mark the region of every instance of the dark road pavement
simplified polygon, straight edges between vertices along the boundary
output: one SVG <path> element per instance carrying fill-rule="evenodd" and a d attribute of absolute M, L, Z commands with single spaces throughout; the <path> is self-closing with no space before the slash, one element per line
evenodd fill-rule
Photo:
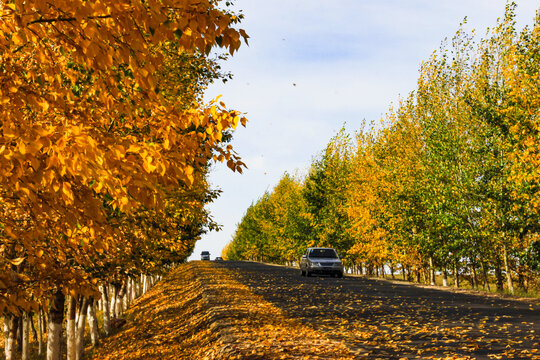
<path fill-rule="evenodd" d="M 538 302 L 515 301 L 499 297 L 469 294 L 361 277 L 347 277 L 340 279 L 329 277 L 301 277 L 298 269 L 248 262 L 237 262 L 227 261 L 214 264 L 231 270 L 237 276 L 237 280 L 246 285 L 255 293 L 282 310 L 287 314 L 331 338 L 342 341 L 361 358 L 378 359 L 423 358 L 456 359 L 540 359 L 540 307 Z"/>

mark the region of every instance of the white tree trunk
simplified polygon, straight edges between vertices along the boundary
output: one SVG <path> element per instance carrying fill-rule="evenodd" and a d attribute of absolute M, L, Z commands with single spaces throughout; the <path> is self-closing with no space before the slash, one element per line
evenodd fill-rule
<path fill-rule="evenodd" d="M 131 301 L 129 302 L 133 303 L 136 300 L 137 296 L 137 278 L 132 278 L 131 281 L 132 281 L 131 292 Z"/>
<path fill-rule="evenodd" d="M 3 325 L 4 339 L 4 351 L 6 354 L 6 351 L 8 347 L 9 326 L 9 319 L 7 315 L 4 315 L 3 319 L 4 319 Z"/>
<path fill-rule="evenodd" d="M 117 301 L 119 289 L 117 285 L 113 285 L 113 291 L 111 301 L 111 316 L 112 318 L 116 318 L 118 317 L 117 310 L 118 309 L 117 305 Z"/>
<path fill-rule="evenodd" d="M 120 286 L 119 284 L 119 290 L 117 291 L 116 298 L 116 317 L 118 318 L 122 316 L 124 308 L 123 307 L 123 296 L 125 292 L 125 288 L 126 284 L 124 281 Z"/>
<path fill-rule="evenodd" d="M 103 329 L 106 336 L 110 335 L 110 311 L 109 296 L 107 291 L 107 287 L 105 284 L 103 287 L 102 297 L 103 315 Z"/>
<path fill-rule="evenodd" d="M 503 257 L 506 275 L 507 280 L 507 284 L 508 290 L 510 294 L 514 294 L 514 291 L 513 282 L 509 265 L 508 255 L 506 243 L 503 246 Z"/>
<path fill-rule="evenodd" d="M 143 295 L 144 293 L 145 295 L 148 290 L 148 279 L 147 275 L 143 275 Z"/>
<path fill-rule="evenodd" d="M 435 270 L 433 262 L 433 259 L 430 255 L 429 260 L 429 269 L 430 285 L 436 285 L 435 280 Z"/>
<path fill-rule="evenodd" d="M 95 310 L 95 306 L 96 302 L 95 300 L 91 300 L 88 307 L 88 321 L 90 330 L 91 342 L 93 347 L 97 346 L 99 342 L 99 332 L 98 323 Z"/>
<path fill-rule="evenodd" d="M 38 320 L 38 354 L 42 356 L 43 348 L 43 328 L 44 330 L 43 321 L 43 312 L 40 306 L 37 316 Z"/>
<path fill-rule="evenodd" d="M 59 291 L 58 291 L 54 298 L 49 312 L 48 321 L 49 322 L 47 338 L 47 360 L 61 360 L 61 341 L 62 325 L 64 313 L 64 305 L 65 299 L 63 294 Z"/>
<path fill-rule="evenodd" d="M 453 267 L 454 282 L 454 286 L 455 288 L 459 288 L 459 271 L 457 263 L 457 259 L 456 261 L 455 259 Z"/>
<path fill-rule="evenodd" d="M 125 282 L 125 290 L 123 293 L 122 299 L 123 305 L 123 309 L 125 310 L 129 308 L 130 302 L 129 295 L 131 291 L 131 285 L 130 278 L 127 278 Z"/>
<path fill-rule="evenodd" d="M 74 296 L 69 296 L 68 301 L 67 323 L 66 327 L 66 331 L 67 345 L 66 350 L 67 360 L 75 360 L 76 356 L 76 300 Z"/>
<path fill-rule="evenodd" d="M 4 326 L 5 332 L 5 360 L 13 360 L 15 357 L 15 351 L 16 345 L 15 347 L 16 337 L 16 325 L 18 320 L 15 316 L 11 315 L 5 315 L 5 322 Z"/>
<path fill-rule="evenodd" d="M 75 360 L 81 360 L 83 356 L 84 346 L 84 333 L 86 321 L 86 316 L 88 308 L 88 298 L 83 298 L 80 304 L 80 311 L 78 311 L 78 316 L 76 330 L 76 355 Z"/>
<path fill-rule="evenodd" d="M 22 322 L 22 345 L 21 360 L 28 360 L 29 354 L 29 349 L 30 327 L 30 318 L 28 313 L 24 313 L 23 315 Z"/>

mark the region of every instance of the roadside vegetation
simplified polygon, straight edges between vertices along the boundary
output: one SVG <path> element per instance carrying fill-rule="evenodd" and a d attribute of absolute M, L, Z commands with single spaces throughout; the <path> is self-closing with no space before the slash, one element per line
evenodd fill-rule
<path fill-rule="evenodd" d="M 451 40 L 444 41 L 440 49 L 422 63 L 416 89 L 389 110 L 380 123 L 364 124 L 353 136 L 341 131 L 331 139 L 325 150 L 314 159 L 306 177 L 285 174 L 273 190 L 266 193 L 248 208 L 223 256 L 229 259 L 294 264 L 308 246 L 328 246 L 336 249 L 351 272 L 372 275 L 388 275 L 429 284 L 464 286 L 514 294 L 538 294 L 540 290 L 540 171 L 540 13 L 529 27 L 517 29 L 515 22 L 515 4 L 508 4 L 503 17 L 481 38 L 460 29 Z"/>

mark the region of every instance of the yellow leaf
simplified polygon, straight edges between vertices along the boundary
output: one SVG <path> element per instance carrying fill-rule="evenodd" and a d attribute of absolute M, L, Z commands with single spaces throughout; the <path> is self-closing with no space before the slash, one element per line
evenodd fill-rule
<path fill-rule="evenodd" d="M 25 257 L 21 257 L 14 259 L 8 261 L 11 263 L 16 266 L 20 265 L 25 259 Z"/>
<path fill-rule="evenodd" d="M 74 199 L 74 197 L 73 193 L 71 189 L 71 184 L 67 183 L 69 182 L 64 182 L 62 186 L 62 196 L 65 202 L 69 204 L 73 203 Z"/>

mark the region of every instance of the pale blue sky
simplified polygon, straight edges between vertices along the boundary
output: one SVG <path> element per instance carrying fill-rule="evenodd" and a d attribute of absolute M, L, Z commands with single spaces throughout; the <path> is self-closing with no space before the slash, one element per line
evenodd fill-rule
<path fill-rule="evenodd" d="M 506 0 L 461 0 L 447 1 L 423 0 L 233 0 L 236 8 L 242 10 L 245 16 L 242 26 L 250 36 L 250 46 L 243 46 L 238 53 L 223 65 L 224 70 L 234 72 L 234 79 L 224 84 L 215 84 L 209 88 L 206 98 L 210 99 L 220 94 L 229 107 L 245 112 L 249 122 L 247 128 L 239 128 L 234 135 L 233 145 L 249 168 L 241 175 L 233 173 L 224 166 L 216 166 L 211 176 L 211 184 L 222 189 L 224 194 L 209 208 L 216 220 L 223 225 L 223 231 L 206 235 L 197 243 L 192 259 L 198 259 L 202 250 L 209 250 L 213 258 L 220 255 L 223 247 L 231 238 L 247 207 L 267 190 L 272 190 L 285 171 L 306 173 L 313 158 L 325 147 L 329 140 L 345 123 L 348 130 L 352 132 L 359 128 L 363 120 L 378 120 L 388 109 L 390 105 L 416 88 L 419 64 L 438 48 L 442 40 L 455 34 L 464 17 L 468 19 L 467 29 L 475 29 L 480 36 L 503 15 Z M 517 17 L 519 25 L 532 24 L 536 11 L 540 6 L 538 0 L 518 0 Z"/>

